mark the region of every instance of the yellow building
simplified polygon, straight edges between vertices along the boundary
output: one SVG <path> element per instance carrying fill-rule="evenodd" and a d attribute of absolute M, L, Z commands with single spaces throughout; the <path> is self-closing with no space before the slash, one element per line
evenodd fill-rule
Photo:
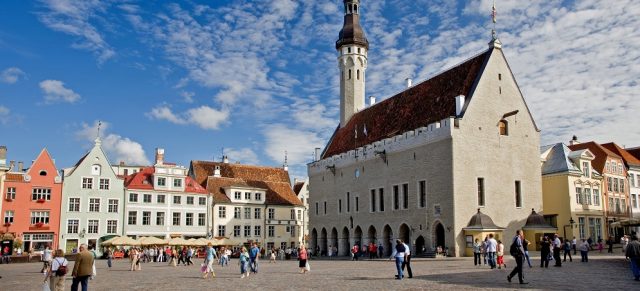
<path fill-rule="evenodd" d="M 572 150 L 563 143 L 552 144 L 541 148 L 543 204 L 544 219 L 553 226 L 558 228 L 558 234 L 569 239 L 592 238 L 594 242 L 600 237 L 604 238 L 603 234 L 604 212 L 602 193 L 602 175 L 596 171 L 592 165 L 595 155 L 588 149 Z"/>
<path fill-rule="evenodd" d="M 478 208 L 478 212 L 472 216 L 467 226 L 463 229 L 465 236 L 465 256 L 473 256 L 473 245 L 476 239 L 481 242 L 491 234 L 493 234 L 496 240 L 503 240 L 503 232 L 505 228 L 503 227 L 496 226 L 492 219 L 487 215 L 481 212 L 480 208 Z"/>

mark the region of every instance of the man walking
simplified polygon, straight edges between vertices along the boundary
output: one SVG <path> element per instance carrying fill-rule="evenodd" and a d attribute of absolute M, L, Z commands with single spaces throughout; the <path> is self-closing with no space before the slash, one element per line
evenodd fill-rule
<path fill-rule="evenodd" d="M 87 250 L 87 244 L 81 244 L 79 248 L 79 252 L 76 256 L 72 273 L 73 279 L 71 287 L 71 291 L 78 291 L 78 285 L 81 284 L 82 286 L 82 291 L 88 291 L 88 279 L 93 273 L 94 256 Z"/>
<path fill-rule="evenodd" d="M 562 245 L 562 244 L 559 238 L 558 234 L 554 234 L 554 239 L 552 243 L 553 247 L 553 256 L 555 263 L 554 267 L 561 267 L 562 263 L 561 261 L 560 252 Z"/>
<path fill-rule="evenodd" d="M 637 234 L 631 234 L 631 240 L 628 244 L 626 248 L 625 256 L 630 262 L 635 281 L 640 281 L 640 244 Z"/>
<path fill-rule="evenodd" d="M 494 234 L 489 234 L 489 238 L 487 241 L 487 248 L 486 253 L 487 251 L 488 262 L 491 268 L 492 269 L 496 268 L 496 260 L 497 242 L 494 238 Z"/>
<path fill-rule="evenodd" d="M 404 274 L 405 267 L 405 265 L 407 270 L 408 276 L 408 278 L 412 278 L 412 271 L 410 263 L 411 259 L 411 250 L 409 246 L 404 242 L 402 242 L 404 246 L 405 250 L 405 258 L 403 263 L 402 264 L 402 269 Z"/>
<path fill-rule="evenodd" d="M 523 241 L 522 230 L 516 230 L 516 236 L 513 238 L 511 247 L 510 248 L 510 253 L 514 258 L 516 262 L 516 266 L 513 270 L 507 277 L 508 282 L 511 282 L 511 280 L 517 273 L 520 284 L 529 284 L 523 281 L 523 269 L 522 271 L 524 257 L 525 253 L 522 241 Z"/>
<path fill-rule="evenodd" d="M 258 273 L 258 256 L 260 252 L 260 250 L 255 242 L 253 245 L 249 253 L 251 270 L 254 274 Z"/>

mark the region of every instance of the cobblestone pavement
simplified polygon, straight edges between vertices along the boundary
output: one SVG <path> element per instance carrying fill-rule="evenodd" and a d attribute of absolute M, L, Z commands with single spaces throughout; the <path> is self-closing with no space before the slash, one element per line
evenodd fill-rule
<path fill-rule="evenodd" d="M 530 281 L 529 285 L 518 285 L 515 277 L 512 284 L 506 281 L 506 276 L 515 264 L 511 258 L 506 259 L 508 270 L 491 270 L 486 266 L 474 267 L 472 258 L 415 259 L 412 263 L 414 279 L 394 280 L 395 266 L 392 261 L 382 260 L 352 262 L 345 259 L 333 260 L 311 260 L 311 274 L 298 274 L 297 261 L 279 261 L 275 264 L 270 264 L 266 261 L 261 261 L 259 274 L 241 280 L 237 259 L 233 259 L 229 267 L 216 267 L 217 278 L 204 280 L 200 277 L 199 268 L 200 260 L 196 261 L 196 266 L 169 267 L 164 263 L 145 263 L 139 272 L 128 272 L 127 261 L 121 260 L 116 262 L 111 270 L 107 270 L 105 261 L 97 261 L 97 277 L 90 282 L 89 290 L 287 290 L 464 290 L 488 289 L 573 290 L 640 290 L 640 282 L 633 281 L 629 266 L 621 255 L 611 256 L 603 254 L 593 254 L 589 263 L 581 263 L 579 258 L 570 263 L 566 261 L 561 268 L 540 269 L 538 255 L 534 254 L 533 268 L 528 268 L 525 264 L 525 280 Z M 0 265 L 0 290 L 42 290 L 41 284 L 43 276 L 38 272 L 41 266 L 39 263 Z M 71 279 L 67 277 L 66 290 L 70 289 Z"/>

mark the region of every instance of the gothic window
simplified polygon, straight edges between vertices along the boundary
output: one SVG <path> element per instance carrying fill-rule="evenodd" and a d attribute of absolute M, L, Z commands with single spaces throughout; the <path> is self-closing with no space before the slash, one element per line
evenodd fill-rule
<path fill-rule="evenodd" d="M 508 136 L 508 122 L 505 120 L 501 120 L 498 125 L 499 129 L 499 134 L 501 135 Z"/>
<path fill-rule="evenodd" d="M 349 70 L 348 73 L 348 80 L 351 80 L 351 74 L 352 76 L 351 71 L 352 70 Z"/>
<path fill-rule="evenodd" d="M 360 80 L 360 73 L 358 69 L 357 72 L 357 80 Z"/>

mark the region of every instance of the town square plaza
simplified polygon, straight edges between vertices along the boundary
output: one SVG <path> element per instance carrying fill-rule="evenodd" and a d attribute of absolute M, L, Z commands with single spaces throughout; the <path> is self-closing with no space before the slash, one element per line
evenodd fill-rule
<path fill-rule="evenodd" d="M 306 290 L 510 290 L 517 289 L 540 290 L 640 290 L 640 283 L 633 280 L 628 263 L 621 253 L 610 254 L 591 252 L 589 263 L 581 263 L 579 253 L 572 262 L 567 261 L 559 268 L 553 266 L 553 261 L 546 270 L 539 267 L 539 253 L 532 252 L 533 267 L 529 268 L 525 262 L 524 273 L 529 285 L 519 285 L 516 280 L 509 284 L 505 278 L 515 265 L 514 259 L 505 256 L 507 268 L 491 270 L 488 266 L 473 266 L 473 258 L 443 258 L 429 259 L 413 258 L 412 263 L 413 279 L 394 280 L 396 272 L 394 263 L 385 259 L 352 261 L 347 258 L 335 258 L 331 260 L 326 258 L 311 260 L 311 273 L 300 275 L 296 260 L 282 261 L 273 264 L 264 259 L 260 261 L 258 274 L 241 279 L 237 259 L 232 259 L 228 267 L 215 266 L 217 278 L 203 279 L 199 271 L 202 260 L 196 260 L 195 265 L 173 267 L 163 263 L 143 263 L 141 271 L 130 272 L 128 260 L 115 260 L 111 270 L 107 269 L 105 260 L 96 260 L 97 276 L 89 282 L 89 290 Z M 39 273 L 42 263 L 0 264 L 0 290 L 9 291 L 42 290 L 43 275 Z M 66 290 L 70 289 L 71 277 L 67 275 Z M 68 266 L 73 267 L 73 261 Z"/>

